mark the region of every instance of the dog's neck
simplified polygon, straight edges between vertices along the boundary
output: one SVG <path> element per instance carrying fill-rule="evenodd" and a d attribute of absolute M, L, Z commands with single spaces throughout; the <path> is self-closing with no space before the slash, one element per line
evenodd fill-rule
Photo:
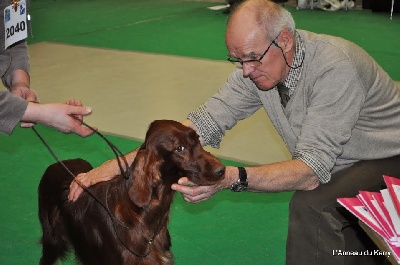
<path fill-rule="evenodd" d="M 107 205 L 111 213 L 113 213 L 116 218 L 128 228 L 134 228 L 141 225 L 146 224 L 146 227 L 151 227 L 156 230 L 160 222 L 168 222 L 170 207 L 174 197 L 175 191 L 171 189 L 171 185 L 165 185 L 165 183 L 152 188 L 153 189 L 150 201 L 146 206 L 140 207 L 133 203 L 128 194 L 128 190 L 132 184 L 132 180 L 126 180 L 120 177 L 117 185 L 114 186 L 110 186 L 107 198 Z"/>
<path fill-rule="evenodd" d="M 159 240 L 163 241 L 168 240 L 170 244 L 167 226 L 169 219 L 170 208 L 173 198 L 175 192 L 168 186 L 160 185 L 154 188 L 151 199 L 148 205 L 144 207 L 139 207 L 132 202 L 127 192 L 133 180 L 125 180 L 121 176 L 115 185 L 109 185 L 106 193 L 105 204 L 113 218 L 113 223 L 115 231 L 122 242 L 127 243 L 131 241 L 138 242 L 134 244 L 133 249 L 126 249 L 132 254 L 139 258 L 148 254 L 150 250 L 160 244 L 156 242 Z M 162 246 L 166 246 L 163 242 Z"/>

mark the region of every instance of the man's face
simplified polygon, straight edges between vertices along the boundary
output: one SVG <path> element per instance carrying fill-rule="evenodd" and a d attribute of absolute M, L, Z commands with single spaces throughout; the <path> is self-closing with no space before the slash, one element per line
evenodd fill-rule
<path fill-rule="evenodd" d="M 270 40 L 266 40 L 266 33 L 253 24 L 248 19 L 241 22 L 243 23 L 236 23 L 235 19 L 232 19 L 228 25 L 226 36 L 226 43 L 230 56 L 237 58 L 244 62 L 242 67 L 243 71 L 243 76 L 246 78 L 250 78 L 260 90 L 268 90 L 274 87 L 278 82 L 282 82 L 285 78 L 287 69 L 281 50 Z M 278 44 L 280 33 L 275 40 Z M 255 63 L 250 62 L 246 63 L 249 60 L 254 60 Z M 255 61 L 260 60 L 259 63 Z"/>

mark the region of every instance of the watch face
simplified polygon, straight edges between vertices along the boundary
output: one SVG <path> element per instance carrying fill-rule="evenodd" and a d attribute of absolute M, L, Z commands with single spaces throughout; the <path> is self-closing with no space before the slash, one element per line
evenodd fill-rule
<path fill-rule="evenodd" d="M 237 190 L 237 192 L 240 192 L 246 189 L 246 186 L 240 185 L 238 185 Z"/>
<path fill-rule="evenodd" d="M 233 183 L 231 187 L 231 190 L 235 192 L 240 192 L 246 189 L 248 187 L 239 183 Z"/>

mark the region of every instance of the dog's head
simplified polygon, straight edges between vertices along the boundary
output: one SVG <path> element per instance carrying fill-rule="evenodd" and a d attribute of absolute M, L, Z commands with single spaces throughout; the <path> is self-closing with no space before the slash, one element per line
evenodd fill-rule
<path fill-rule="evenodd" d="M 151 123 L 147 132 L 145 142 L 140 148 L 132 165 L 133 171 L 133 184 L 129 191 L 129 195 L 136 205 L 142 207 L 148 204 L 151 198 L 152 189 L 161 184 L 169 187 L 181 177 L 186 176 L 189 180 L 198 185 L 213 185 L 223 178 L 225 171 L 225 166 L 214 156 L 202 148 L 197 133 L 192 129 L 183 125 L 179 122 L 168 120 L 158 120 Z"/>

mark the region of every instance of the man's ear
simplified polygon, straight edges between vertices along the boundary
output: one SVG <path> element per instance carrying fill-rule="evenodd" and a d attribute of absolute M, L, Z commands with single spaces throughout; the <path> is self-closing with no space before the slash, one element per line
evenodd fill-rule
<path fill-rule="evenodd" d="M 294 43 L 294 36 L 286 29 L 285 29 L 281 31 L 277 40 L 278 45 L 280 46 L 284 53 L 286 53 L 290 51 L 293 47 Z"/>

